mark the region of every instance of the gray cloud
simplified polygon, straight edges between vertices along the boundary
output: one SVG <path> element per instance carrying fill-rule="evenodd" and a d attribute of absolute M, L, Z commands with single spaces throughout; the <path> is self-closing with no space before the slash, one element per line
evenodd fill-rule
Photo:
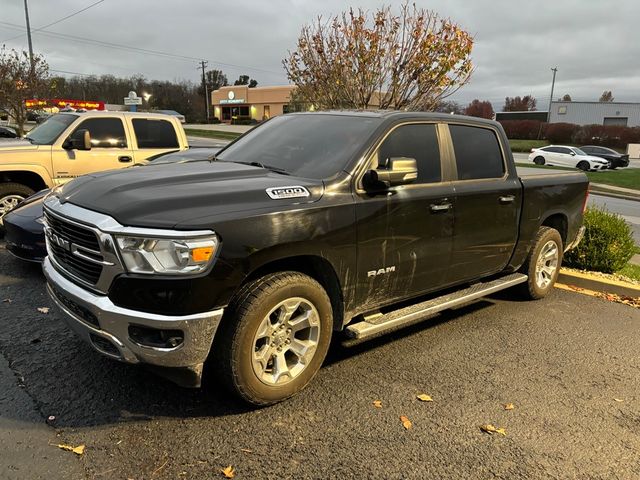
<path fill-rule="evenodd" d="M 442 16 L 449 17 L 474 34 L 476 41 L 473 55 L 476 71 L 471 82 L 457 93 L 453 99 L 466 103 L 475 98 L 490 100 L 500 109 L 505 96 L 532 94 L 537 97 L 539 109 L 544 109 L 549 99 L 552 66 L 559 67 L 555 97 L 568 93 L 576 100 L 596 100 L 604 89 L 611 90 L 618 101 L 640 101 L 640 44 L 637 32 L 637 22 L 640 17 L 640 1 L 620 0 L 614 3 L 587 0 L 539 1 L 489 0 L 434 0 L 429 2 L 417 1 L 417 5 L 434 9 Z M 294 47 L 301 25 L 309 22 L 319 15 L 327 16 L 341 11 L 349 5 L 337 0 L 312 1 L 286 0 L 227 2 L 208 0 L 192 0 L 177 2 L 106 0 L 101 4 L 60 24 L 50 27 L 48 31 L 207 59 L 213 68 L 222 68 L 231 80 L 243 73 L 249 74 L 263 85 L 287 83 L 280 61 Z M 52 69 L 91 74 L 109 73 L 124 76 L 140 73 L 148 78 L 199 80 L 196 61 L 129 52 L 49 37 L 36 32 L 33 36 L 35 50 L 45 54 Z M 91 0 L 29 0 L 32 28 L 48 23 L 91 4 Z M 24 25 L 22 0 L 4 0 L 2 22 Z M 0 23 L 0 41 L 21 33 Z M 361 0 L 351 5 L 374 10 L 381 2 Z M 26 35 L 6 43 L 9 47 L 26 48 Z"/>

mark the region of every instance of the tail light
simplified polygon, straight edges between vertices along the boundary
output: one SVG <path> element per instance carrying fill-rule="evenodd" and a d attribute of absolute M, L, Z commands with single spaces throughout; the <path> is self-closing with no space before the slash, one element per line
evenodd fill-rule
<path fill-rule="evenodd" d="M 584 214 L 586 210 L 587 206 L 587 202 L 589 197 L 589 190 L 588 187 L 584 198 L 582 209 L 582 213 Z"/>

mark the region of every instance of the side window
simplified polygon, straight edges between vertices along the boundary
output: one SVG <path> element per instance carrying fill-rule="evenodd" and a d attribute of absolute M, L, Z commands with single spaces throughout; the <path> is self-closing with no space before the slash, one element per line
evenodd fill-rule
<path fill-rule="evenodd" d="M 494 131 L 486 128 L 450 124 L 449 129 L 451 134 L 456 160 L 458 176 L 460 180 L 492 178 L 501 178 L 505 173 L 502 153 L 498 139 Z"/>
<path fill-rule="evenodd" d="M 142 149 L 146 148 L 150 149 L 163 148 L 179 148 L 177 136 L 173 124 L 165 120 L 145 119 L 133 119 L 132 122 L 135 134 L 137 139 L 138 147 Z"/>
<path fill-rule="evenodd" d="M 572 152 L 573 151 L 568 148 L 560 147 L 558 149 L 559 153 L 566 154 L 571 154 Z"/>
<path fill-rule="evenodd" d="M 118 118 L 90 118 L 81 122 L 71 135 L 74 136 L 80 130 L 88 130 L 90 134 L 92 147 L 95 148 L 127 148 L 127 142 L 124 127 L 122 121 Z"/>
<path fill-rule="evenodd" d="M 399 126 L 390 133 L 378 149 L 377 156 L 378 166 L 386 165 L 387 159 L 395 157 L 407 157 L 416 159 L 418 171 L 418 178 L 416 183 L 432 183 L 441 181 L 442 176 L 441 172 L 440 155 L 435 124 L 414 124 Z"/>

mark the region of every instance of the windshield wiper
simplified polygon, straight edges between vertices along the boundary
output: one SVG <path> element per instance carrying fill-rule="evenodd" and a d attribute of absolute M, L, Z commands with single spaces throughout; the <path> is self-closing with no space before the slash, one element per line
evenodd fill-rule
<path fill-rule="evenodd" d="M 275 173 L 281 174 L 284 175 L 290 175 L 292 174 L 287 171 L 279 167 L 272 166 L 261 163 L 261 162 L 254 161 L 252 162 L 234 162 L 232 163 L 237 163 L 245 165 L 253 166 L 269 170 Z"/>

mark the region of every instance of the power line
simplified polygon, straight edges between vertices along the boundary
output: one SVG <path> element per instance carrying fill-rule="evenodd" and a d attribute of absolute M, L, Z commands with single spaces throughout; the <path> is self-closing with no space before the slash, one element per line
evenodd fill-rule
<path fill-rule="evenodd" d="M 74 12 L 68 15 L 46 25 L 37 28 L 32 30 L 33 32 L 37 32 L 59 23 L 83 12 L 105 1 L 106 0 L 99 0 L 94 3 L 80 10 Z M 2 41 L 0 43 L 4 43 L 8 41 L 13 40 L 17 38 L 22 37 L 22 34 L 15 36 Z"/>
<path fill-rule="evenodd" d="M 165 58 L 172 58 L 178 60 L 189 62 L 195 61 L 199 62 L 204 59 L 201 57 L 194 57 L 156 50 L 147 49 L 109 42 L 71 35 L 45 31 L 34 31 L 34 33 L 54 38 L 95 45 L 119 50 L 130 51 L 147 55 L 153 55 Z M 281 75 L 281 72 L 277 72 L 244 65 L 239 65 L 212 60 L 209 62 L 217 65 L 246 70 L 255 71 L 277 75 Z M 20 30 L 24 30 L 24 27 L 12 23 L 0 21 L 0 25 L 4 25 L 6 27 Z"/>

